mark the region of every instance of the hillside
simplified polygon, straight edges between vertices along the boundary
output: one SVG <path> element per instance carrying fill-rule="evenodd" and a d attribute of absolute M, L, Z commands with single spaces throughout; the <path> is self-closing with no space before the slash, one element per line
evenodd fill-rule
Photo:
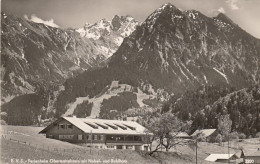
<path fill-rule="evenodd" d="M 110 20 L 109 33 L 104 32 L 103 21 L 88 26 L 89 32 L 93 32 L 100 37 L 94 39 L 83 34 L 87 28 L 79 29 L 63 29 L 49 26 L 40 23 L 36 23 L 25 18 L 21 18 L 1 12 L 1 25 L 2 27 L 1 38 L 1 96 L 2 113 L 4 120 L 8 116 L 7 122 L 11 124 L 29 125 L 36 124 L 41 120 L 48 118 L 53 118 L 55 110 L 54 103 L 56 102 L 58 94 L 64 89 L 63 84 L 66 79 L 77 76 L 84 71 L 89 69 L 93 69 L 104 66 L 108 59 L 117 49 L 124 38 L 130 34 L 139 23 L 129 16 L 115 16 L 111 22 Z M 19 122 L 14 120 L 22 120 Z M 20 118 L 26 118 L 25 120 Z"/>
<path fill-rule="evenodd" d="M 191 132 L 201 128 L 218 128 L 218 120 L 221 115 L 229 114 L 232 122 L 232 126 L 231 131 L 234 132 L 244 133 L 247 136 L 255 136 L 256 133 L 260 131 L 259 117 L 260 107 L 260 88 L 258 84 L 253 87 L 247 88 L 241 90 L 235 91 L 235 88 L 231 89 L 218 87 L 214 86 L 204 86 L 200 88 L 193 92 L 189 91 L 184 94 L 180 96 L 175 96 L 171 97 L 170 101 L 164 104 L 163 112 L 166 112 L 170 110 L 174 113 L 180 118 L 185 121 L 189 120 L 193 120 Z"/>
<path fill-rule="evenodd" d="M 57 116 L 64 114 L 72 114 L 75 109 L 86 100 L 92 102 L 99 102 L 93 105 L 90 116 L 95 117 L 104 117 L 109 118 L 122 113 L 130 108 L 142 107 L 148 105 L 146 101 L 150 101 L 150 104 L 162 102 L 169 99 L 170 95 L 184 94 L 187 91 L 193 91 L 203 85 L 210 85 L 221 86 L 240 89 L 259 83 L 259 63 L 260 53 L 259 40 L 255 38 L 242 29 L 223 14 L 220 14 L 216 17 L 210 18 L 195 10 L 181 11 L 171 4 L 165 4 L 154 12 L 128 37 L 126 37 L 116 53 L 111 58 L 106 67 L 99 69 L 85 72 L 74 78 L 68 79 L 65 84 L 65 89 L 59 96 L 56 104 Z M 110 92 L 113 87 L 113 93 Z"/>
<path fill-rule="evenodd" d="M 18 26 L 20 19 L 12 19 L 4 15 L 5 34 L 2 41 L 5 48 L 2 55 L 3 61 L 3 98 L 7 97 L 12 100 L 3 105 L 4 117 L 8 124 L 26 125 L 39 124 L 54 117 L 73 115 L 96 118 L 96 117 L 113 119 L 119 115 L 123 115 L 128 109 L 160 106 L 173 95 L 180 95 L 190 91 L 196 91 L 200 86 L 207 85 L 221 86 L 231 91 L 233 87 L 238 90 L 259 84 L 260 41 L 242 29 L 223 13 L 212 18 L 204 15 L 198 11 L 192 10 L 182 11 L 168 2 L 149 15 L 145 21 L 139 24 L 130 16 L 121 17 L 115 16 L 111 21 L 101 20 L 93 24 L 87 24 L 82 28 L 68 31 L 54 28 L 50 28 L 42 24 L 36 24 L 22 19 L 22 26 Z M 51 66 L 60 64 L 60 69 L 65 74 L 49 74 L 47 63 L 50 60 Z M 26 63 L 27 60 L 36 62 L 28 67 L 28 72 L 24 72 L 20 66 L 21 62 Z M 29 110 L 32 117 L 28 122 L 18 114 Z M 17 44 L 22 36 L 25 40 L 29 38 L 30 47 L 24 48 L 21 40 L 21 46 Z M 111 56 L 102 67 L 95 67 L 103 64 L 91 58 L 104 60 Z M 32 96 L 39 97 L 38 103 L 33 103 L 27 98 Z M 69 63 L 73 66 L 78 65 L 79 74 L 72 71 Z M 13 53 L 8 53 L 11 47 L 13 52 L 17 52 L 20 57 L 12 58 Z M 17 33 L 18 38 L 14 44 L 10 36 Z M 27 92 L 19 92 L 25 86 L 32 88 Z M 34 51 L 39 53 L 42 62 L 38 62 L 40 58 L 35 58 Z M 95 63 L 83 64 L 86 58 Z M 8 23 L 9 19 L 14 24 L 16 28 L 8 28 L 12 23 Z M 28 94 L 24 96 L 13 98 L 15 94 Z M 14 62 L 22 60 L 19 64 L 12 64 L 13 59 Z M 62 78 L 59 83 L 55 82 L 58 77 Z M 28 79 L 34 79 L 34 86 Z M 102 46 L 107 46 L 111 48 L 102 49 Z M 18 48 L 26 50 L 24 54 Z M 15 45 L 16 46 L 8 46 L 9 42 Z M 78 57 L 85 58 L 79 62 Z M 65 40 L 59 36 L 64 34 Z M 73 39 L 68 41 L 67 35 Z M 24 25 L 27 29 L 22 32 Z M 68 63 L 67 58 L 72 60 Z M 14 32 L 7 32 L 13 29 Z M 58 56 L 53 55 L 54 51 Z M 117 44 L 118 49 L 114 48 Z"/>

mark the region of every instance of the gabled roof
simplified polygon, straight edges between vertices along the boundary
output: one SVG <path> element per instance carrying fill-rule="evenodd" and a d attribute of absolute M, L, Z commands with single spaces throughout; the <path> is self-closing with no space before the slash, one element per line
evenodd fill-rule
<path fill-rule="evenodd" d="M 210 154 L 205 160 L 207 161 L 214 162 L 221 159 L 224 160 L 222 159 L 227 159 L 225 160 L 229 159 L 235 155 L 233 154 Z"/>
<path fill-rule="evenodd" d="M 254 149 L 251 149 L 247 150 L 243 150 L 242 154 L 244 155 L 242 156 L 260 156 L 260 150 Z"/>
<path fill-rule="evenodd" d="M 132 121 L 111 120 L 101 119 L 84 118 L 68 117 L 61 117 L 53 123 L 41 131 L 40 133 L 46 133 L 50 128 L 54 126 L 54 124 L 58 122 L 63 119 L 66 120 L 81 130 L 86 133 L 105 134 L 124 134 L 135 135 L 146 134 L 145 132 L 145 128 L 141 125 L 136 122 Z"/>
<path fill-rule="evenodd" d="M 200 133 L 206 137 L 207 137 L 213 134 L 216 130 L 217 129 L 200 129 L 202 130 L 197 130 L 190 136 L 194 136 L 193 137 Z"/>
<path fill-rule="evenodd" d="M 189 138 L 190 136 L 185 132 L 177 132 L 179 133 L 175 132 L 173 133 L 172 134 L 172 135 L 180 138 Z"/>

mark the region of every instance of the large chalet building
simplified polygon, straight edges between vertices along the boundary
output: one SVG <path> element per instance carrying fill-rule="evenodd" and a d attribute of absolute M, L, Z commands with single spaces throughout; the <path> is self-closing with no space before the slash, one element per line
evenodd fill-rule
<path fill-rule="evenodd" d="M 61 117 L 55 121 L 51 124 L 38 133 L 46 134 L 46 137 L 49 138 L 60 140 L 72 143 L 82 144 L 86 144 L 88 146 L 92 146 L 97 148 L 110 149 L 121 149 L 144 150 L 148 150 L 148 142 L 151 134 L 147 133 L 146 129 L 142 126 L 136 122 L 132 121 L 111 120 L 99 119 L 84 118 L 68 117 Z"/>

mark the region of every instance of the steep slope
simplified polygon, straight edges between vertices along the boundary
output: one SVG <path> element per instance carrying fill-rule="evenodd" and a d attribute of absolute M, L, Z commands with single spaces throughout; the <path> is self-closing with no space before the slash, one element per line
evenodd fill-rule
<path fill-rule="evenodd" d="M 106 21 L 108 20 L 103 19 L 93 24 L 86 23 L 84 27 L 76 30 L 83 37 L 85 37 L 91 39 L 96 45 L 100 53 L 104 54 L 107 58 L 111 56 L 116 51 L 123 41 L 123 39 L 131 34 L 139 23 L 133 17 L 129 16 L 121 16 L 115 15 L 111 21 Z"/>
<path fill-rule="evenodd" d="M 2 24 L 1 39 L 1 72 L 2 76 L 1 83 L 1 89 L 2 95 L 1 99 L 2 103 L 6 103 L 16 96 L 38 92 L 41 87 L 47 88 L 53 85 L 62 84 L 66 78 L 72 77 L 83 71 L 94 67 L 98 67 L 106 58 L 103 54 L 98 51 L 96 46 L 87 38 L 82 38 L 72 30 L 64 30 L 28 21 L 23 18 L 18 18 L 14 16 L 2 13 L 1 26 Z"/>
<path fill-rule="evenodd" d="M 62 85 L 66 79 L 76 76 L 86 70 L 93 69 L 104 66 L 108 59 L 121 43 L 124 37 L 128 36 L 135 28 L 138 23 L 131 17 L 123 17 L 115 16 L 113 20 L 109 24 L 110 33 L 105 33 L 103 27 L 104 20 L 102 20 L 90 27 L 90 31 L 96 31 L 95 34 L 99 32 L 99 38 L 95 39 L 86 36 L 74 29 L 63 29 L 51 27 L 44 24 L 35 23 L 24 18 L 21 18 L 3 13 L 1 15 L 1 24 L 2 28 L 1 35 L 1 97 L 2 111 L 1 115 L 6 116 L 12 120 L 20 120 L 8 123 L 25 125 L 32 124 L 36 124 L 40 120 L 53 117 L 55 110 L 53 106 L 56 101 L 59 94 L 64 88 Z"/>
<path fill-rule="evenodd" d="M 129 37 L 125 38 L 118 50 L 111 58 L 107 67 L 99 70 L 85 72 L 76 78 L 67 80 L 65 89 L 59 97 L 56 106 L 58 111 L 57 115 L 64 114 L 67 110 L 70 115 L 82 102 L 87 101 L 93 102 L 92 117 L 112 117 L 121 113 L 130 108 L 140 107 L 153 104 L 154 102 L 158 103 L 162 100 L 166 100 L 172 94 L 183 93 L 188 90 L 193 90 L 202 85 L 211 85 L 242 88 L 259 82 L 260 47 L 259 40 L 250 35 L 235 24 L 224 14 L 220 14 L 216 17 L 210 18 L 197 11 L 192 10 L 186 11 L 181 11 L 171 4 L 165 4 L 149 16 Z M 111 86 L 117 93 L 111 94 Z M 120 101 L 124 92 L 129 96 L 123 95 L 123 101 Z M 115 82 L 119 83 L 116 87 L 112 87 Z M 97 106 L 93 103 L 99 99 Z"/>
<path fill-rule="evenodd" d="M 218 121 L 221 115 L 229 114 L 230 118 L 232 122 L 232 131 L 246 134 L 247 136 L 251 135 L 254 136 L 260 129 L 260 85 L 256 85 L 251 87 L 242 89 L 234 92 L 234 88 L 232 89 L 225 88 L 213 86 L 204 86 L 199 88 L 195 91 L 189 91 L 181 96 L 176 96 L 171 98 L 169 102 L 164 105 L 164 113 L 170 110 L 183 120 L 188 121 L 192 120 L 192 132 L 199 128 L 218 128 Z"/>
<path fill-rule="evenodd" d="M 260 48 L 260 44 L 259 40 L 248 34 L 223 14 L 210 18 L 197 11 L 192 10 L 186 11 L 181 11 L 171 4 L 165 4 L 154 12 L 139 26 L 137 26 L 135 31 L 123 40 L 122 44 L 110 59 L 106 67 L 87 71 L 73 78 L 68 79 L 64 84 L 64 88 L 57 97 L 54 104 L 55 108 L 55 116 L 77 114 L 94 117 L 113 118 L 124 113 L 127 109 L 149 106 L 155 106 L 168 99 L 171 95 L 185 92 L 191 90 L 195 90 L 202 85 L 210 85 L 241 88 L 248 87 L 249 85 L 259 83 Z M 107 37 L 110 32 L 120 28 L 115 22 L 112 27 L 109 22 L 102 20 L 100 24 L 104 26 L 103 30 L 98 29 L 91 25 L 87 25 L 84 36 L 93 37 L 92 40 L 97 42 L 105 37 L 99 37 L 98 33 L 105 33 Z"/>

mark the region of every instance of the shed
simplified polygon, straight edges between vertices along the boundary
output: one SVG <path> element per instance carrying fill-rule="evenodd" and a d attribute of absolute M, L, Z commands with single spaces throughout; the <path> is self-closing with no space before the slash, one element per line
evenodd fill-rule
<path fill-rule="evenodd" d="M 255 163 L 260 163 L 260 150 L 256 149 L 251 149 L 247 150 L 242 150 L 241 157 L 242 158 L 244 159 L 244 163 L 253 163 L 257 164 Z"/>
<path fill-rule="evenodd" d="M 217 162 L 228 163 L 228 159 L 230 163 L 235 163 L 236 161 L 236 159 L 240 158 L 238 157 L 234 154 L 211 154 L 204 160 L 211 162 Z"/>

